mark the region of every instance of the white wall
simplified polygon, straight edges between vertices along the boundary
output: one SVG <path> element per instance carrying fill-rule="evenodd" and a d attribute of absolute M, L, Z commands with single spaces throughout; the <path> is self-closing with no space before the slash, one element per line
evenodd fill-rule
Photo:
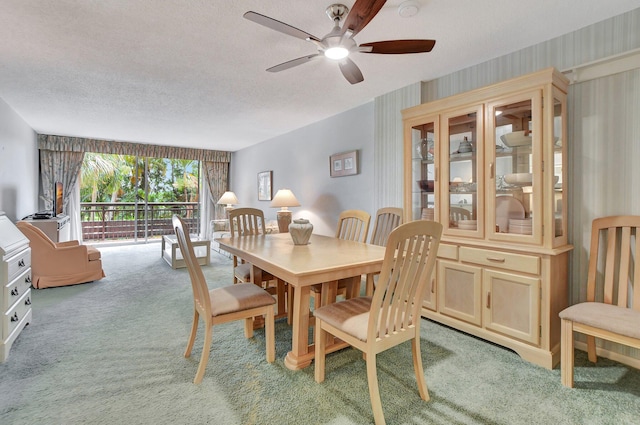
<path fill-rule="evenodd" d="M 38 162 L 37 135 L 18 114 L 6 103 L 0 98 L 0 210 L 5 212 L 10 220 L 15 221 L 36 211 L 38 206 Z"/>
<path fill-rule="evenodd" d="M 230 176 L 230 189 L 235 192 L 241 205 L 263 209 L 266 220 L 275 219 L 277 210 L 269 207 L 270 201 L 257 201 L 257 172 L 273 170 L 273 195 L 281 188 L 290 188 L 302 206 L 297 208 L 292 208 L 293 218 L 308 218 L 314 226 L 314 234 L 334 235 L 339 212 L 346 209 L 361 209 L 375 215 L 373 196 L 374 164 L 374 103 L 370 102 L 364 105 L 305 127 L 234 153 L 232 157 Z M 334 154 L 358 149 L 360 171 L 358 175 L 333 178 L 329 176 L 329 156 Z"/>

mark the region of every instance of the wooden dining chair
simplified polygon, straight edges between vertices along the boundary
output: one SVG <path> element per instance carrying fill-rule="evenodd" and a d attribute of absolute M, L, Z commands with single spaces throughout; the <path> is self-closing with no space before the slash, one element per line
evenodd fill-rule
<path fill-rule="evenodd" d="M 372 297 L 358 297 L 320 307 L 313 312 L 316 320 L 315 341 L 315 382 L 322 383 L 325 378 L 325 367 L 326 345 L 328 334 L 336 337 L 363 352 L 365 358 L 369 391 L 375 423 L 385 424 L 377 377 L 376 355 L 381 352 L 406 341 L 411 341 L 414 368 L 420 397 L 426 401 L 430 400 L 423 370 L 420 348 L 420 330 L 422 301 L 434 267 L 443 226 L 436 222 L 420 220 L 398 226 L 389 236 L 379 280 Z"/>
<path fill-rule="evenodd" d="M 194 313 L 192 326 L 184 357 L 190 357 L 196 336 L 200 317 L 203 321 L 205 332 L 204 343 L 198 368 L 193 383 L 198 384 L 202 381 L 209 358 L 212 339 L 212 329 L 214 325 L 244 319 L 245 323 L 244 328 L 245 337 L 250 339 L 253 335 L 253 318 L 257 316 L 265 316 L 266 359 L 270 363 L 275 360 L 274 297 L 263 289 L 251 283 L 240 283 L 210 290 L 208 288 L 205 278 L 194 251 L 192 243 L 189 237 L 188 227 L 180 217 L 174 214 L 172 221 L 179 247 L 186 264 L 192 285 L 194 305 Z"/>
<path fill-rule="evenodd" d="M 472 219 L 472 212 L 464 208 L 460 207 L 450 206 L 450 224 L 457 227 L 458 222 L 464 220 L 468 220 Z"/>
<path fill-rule="evenodd" d="M 376 213 L 373 230 L 371 235 L 370 244 L 381 246 L 386 246 L 389 234 L 398 226 L 403 223 L 403 209 L 394 207 L 385 207 L 379 209 Z M 369 273 L 366 277 L 366 294 L 370 296 L 373 294 L 374 286 L 374 275 Z"/>
<path fill-rule="evenodd" d="M 561 324 L 561 383 L 567 387 L 574 387 L 574 332 L 587 335 L 587 349 L 589 361 L 595 363 L 597 359 L 595 338 L 598 338 L 640 349 L 640 262 L 638 258 L 640 251 L 640 216 L 611 216 L 595 219 L 592 224 L 587 281 L 586 301 L 573 305 L 560 312 Z"/>
<path fill-rule="evenodd" d="M 339 239 L 355 241 L 365 243 L 367 238 L 371 217 L 366 211 L 358 210 L 344 210 L 339 216 L 335 237 Z M 337 293 L 343 295 L 348 299 L 359 294 L 361 280 L 360 276 L 338 281 L 338 288 Z M 322 285 L 313 285 L 311 288 L 311 295 L 314 302 L 314 307 L 321 305 L 322 293 Z"/>
<path fill-rule="evenodd" d="M 233 209 L 229 211 L 229 227 L 231 237 L 239 237 L 265 234 L 265 220 L 263 211 L 259 209 L 246 207 Z M 287 316 L 286 300 L 287 284 L 283 281 L 276 278 L 265 271 L 261 271 L 261 282 L 253 282 L 259 284 L 270 293 L 276 296 L 278 305 L 277 306 L 276 318 Z M 241 282 L 251 282 L 251 265 L 233 255 L 233 273 L 234 283 Z"/>
<path fill-rule="evenodd" d="M 371 216 L 366 211 L 358 210 L 345 210 L 339 215 L 336 233 L 336 238 L 360 242 L 366 242 Z"/>

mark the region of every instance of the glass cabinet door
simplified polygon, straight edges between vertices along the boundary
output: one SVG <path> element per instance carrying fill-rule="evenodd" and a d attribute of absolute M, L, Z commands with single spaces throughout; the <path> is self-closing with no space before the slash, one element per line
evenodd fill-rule
<path fill-rule="evenodd" d="M 488 165 L 487 196 L 487 215 L 490 219 L 488 231 L 489 237 L 495 239 L 541 241 L 543 220 L 541 203 L 542 173 L 540 156 L 542 135 L 541 110 L 541 91 L 535 91 L 526 94 L 500 100 L 489 104 L 488 110 L 489 125 L 486 148 Z"/>
<path fill-rule="evenodd" d="M 481 236 L 483 229 L 483 218 L 479 212 L 483 210 L 482 168 L 483 158 L 482 146 L 483 130 L 483 105 L 473 107 L 442 115 L 442 128 L 443 134 L 440 152 L 443 157 L 442 166 L 442 177 L 440 185 L 443 195 L 442 222 L 445 232 L 470 236 Z"/>
<path fill-rule="evenodd" d="M 425 123 L 412 127 L 412 216 L 413 220 L 420 219 L 437 220 L 438 216 L 436 212 L 437 207 L 436 202 L 438 190 L 436 186 L 437 176 L 437 169 L 435 159 L 438 151 L 435 141 L 438 137 L 437 116 L 432 119 L 427 118 Z"/>
<path fill-rule="evenodd" d="M 566 149 L 563 149 L 563 144 L 566 140 L 566 126 L 564 125 L 566 121 L 566 95 L 559 90 L 554 88 L 553 111 L 553 199 L 551 200 L 553 208 L 553 234 L 557 245 L 566 243 L 567 238 L 566 233 L 566 226 L 567 218 L 565 192 L 563 185 L 566 180 L 566 171 L 563 166 L 566 161 Z"/>

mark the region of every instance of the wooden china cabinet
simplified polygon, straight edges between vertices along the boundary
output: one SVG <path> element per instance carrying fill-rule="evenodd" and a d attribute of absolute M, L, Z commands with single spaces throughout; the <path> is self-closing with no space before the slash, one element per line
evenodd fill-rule
<path fill-rule="evenodd" d="M 557 314 L 568 305 L 568 256 L 573 247 L 567 242 L 566 180 L 567 121 L 566 98 L 568 80 L 555 69 L 551 68 L 517 78 L 402 110 L 404 130 L 404 200 L 405 220 L 429 219 L 441 222 L 444 227 L 434 279 L 423 305 L 423 316 L 512 349 L 525 359 L 551 369 L 560 361 L 560 320 Z"/>

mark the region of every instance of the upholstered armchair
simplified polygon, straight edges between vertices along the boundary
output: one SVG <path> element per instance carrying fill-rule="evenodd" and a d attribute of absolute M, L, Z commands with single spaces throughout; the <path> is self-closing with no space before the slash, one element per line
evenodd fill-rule
<path fill-rule="evenodd" d="M 81 245 L 77 240 L 58 243 L 53 242 L 43 231 L 29 223 L 21 221 L 17 223 L 17 227 L 23 232 L 30 242 L 31 252 L 32 284 L 34 288 L 43 288 L 70 285 L 98 280 L 105 276 L 102 267 L 100 250 L 88 245 Z"/>

